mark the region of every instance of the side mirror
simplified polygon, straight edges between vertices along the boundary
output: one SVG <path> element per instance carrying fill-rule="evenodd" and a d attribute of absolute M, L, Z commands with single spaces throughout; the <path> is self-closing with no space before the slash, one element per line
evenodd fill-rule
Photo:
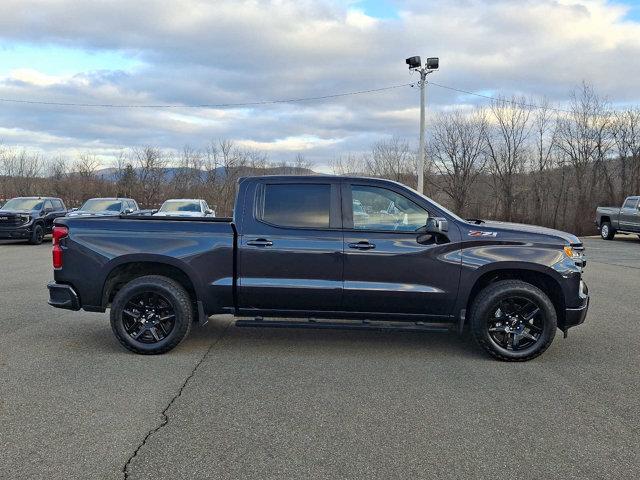
<path fill-rule="evenodd" d="M 204 215 L 214 215 L 214 211 L 211 209 L 206 209 L 204 213 L 206 214 Z"/>
<path fill-rule="evenodd" d="M 417 229 L 416 233 L 418 234 L 417 241 L 419 243 L 431 243 L 434 239 L 437 243 L 438 238 L 446 237 L 446 232 L 448 232 L 448 221 L 443 218 L 428 218 L 426 225 Z"/>
<path fill-rule="evenodd" d="M 68 211 L 70 212 L 74 212 L 80 209 L 76 207 L 73 208 L 72 208 Z"/>
<path fill-rule="evenodd" d="M 135 211 L 134 210 L 130 208 L 126 208 L 128 209 L 125 209 L 123 213 L 126 215 L 131 214 Z"/>

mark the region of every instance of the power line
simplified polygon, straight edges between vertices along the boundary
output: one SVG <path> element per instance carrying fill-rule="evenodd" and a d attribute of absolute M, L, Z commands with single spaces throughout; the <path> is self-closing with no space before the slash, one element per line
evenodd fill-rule
<path fill-rule="evenodd" d="M 436 83 L 429 80 L 428 84 L 436 86 L 445 89 L 465 94 L 483 98 L 491 100 L 497 102 L 502 103 L 506 103 L 518 106 L 529 108 L 547 108 L 548 110 L 565 113 L 572 113 L 571 111 L 552 107 L 544 107 L 540 105 L 521 102 L 516 101 L 503 98 L 495 97 L 465 90 Z"/>
<path fill-rule="evenodd" d="M 210 104 L 111 104 L 89 103 L 57 102 L 50 101 L 24 100 L 4 98 L 0 98 L 0 102 L 26 104 L 56 106 L 83 107 L 118 108 L 227 108 L 256 106 L 274 104 L 292 103 L 319 100 L 381 92 L 414 85 L 411 83 L 401 84 L 378 88 L 312 97 L 295 98 L 287 99 L 267 100 L 251 102 Z"/>
<path fill-rule="evenodd" d="M 98 103 L 58 102 L 53 101 L 0 98 L 0 102 L 7 103 L 68 107 L 95 108 L 113 108 L 120 109 L 131 108 L 152 109 L 169 108 L 173 109 L 186 108 L 233 108 L 305 102 L 382 92 L 405 87 L 414 87 L 416 82 L 377 88 L 318 96 L 285 99 L 265 100 L 249 102 L 207 104 L 120 104 Z M 528 108 L 545 108 L 549 110 L 564 113 L 571 113 L 571 111 L 553 107 L 527 103 L 478 93 L 429 81 L 428 84 L 444 89 L 489 100 L 500 103 L 505 103 Z"/>

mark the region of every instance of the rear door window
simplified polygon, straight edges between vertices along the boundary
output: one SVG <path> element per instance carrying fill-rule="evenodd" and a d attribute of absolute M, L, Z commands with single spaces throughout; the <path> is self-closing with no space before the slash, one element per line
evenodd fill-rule
<path fill-rule="evenodd" d="M 285 183 L 283 184 L 265 184 L 263 189 L 262 204 L 259 208 L 258 219 L 275 226 L 306 228 L 330 228 L 331 190 L 331 184 L 303 184 Z"/>

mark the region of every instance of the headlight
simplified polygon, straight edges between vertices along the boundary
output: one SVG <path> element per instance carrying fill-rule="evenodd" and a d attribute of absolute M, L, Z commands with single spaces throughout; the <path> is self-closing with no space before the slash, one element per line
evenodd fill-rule
<path fill-rule="evenodd" d="M 582 248 L 575 249 L 570 246 L 564 246 L 564 251 L 567 256 L 572 260 L 580 267 L 586 267 L 586 259 L 583 253 Z"/>
<path fill-rule="evenodd" d="M 20 215 L 19 218 L 22 223 L 28 223 L 30 220 L 30 216 L 28 215 Z"/>

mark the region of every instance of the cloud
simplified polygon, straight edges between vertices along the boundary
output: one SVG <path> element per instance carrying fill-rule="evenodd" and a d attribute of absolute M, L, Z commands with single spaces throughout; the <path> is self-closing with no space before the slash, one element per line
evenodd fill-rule
<path fill-rule="evenodd" d="M 0 41 L 30 51 L 23 64 L 19 56 L 0 55 L 0 97 L 78 103 L 136 104 L 216 104 L 315 96 L 387 86 L 412 81 L 403 59 L 411 55 L 440 56 L 442 69 L 431 77 L 436 82 L 468 90 L 550 97 L 552 101 L 563 102 L 572 88 L 585 79 L 613 101 L 637 103 L 640 99 L 637 83 L 640 73 L 640 24 L 629 19 L 629 5 L 601 0 L 449 0 L 445 1 L 349 2 L 298 0 L 197 1 L 166 2 L 158 0 L 86 2 L 72 1 L 4 0 L 0 26 Z M 273 160 L 290 159 L 299 151 L 319 165 L 326 165 L 334 155 L 366 150 L 375 141 L 395 134 L 416 142 L 418 90 L 408 87 L 379 93 L 326 100 L 235 109 L 122 109 L 81 108 L 3 103 L 0 112 L 0 141 L 38 148 L 53 155 L 83 150 L 115 151 L 126 146 L 156 145 L 178 149 L 187 144 L 200 148 L 213 139 L 224 137 L 267 151 Z M 428 90 L 429 113 L 486 101 L 430 86 Z M 55 51 L 65 58 L 65 74 L 53 70 Z M 49 61 L 37 61 L 38 48 Z M 76 71 L 68 71 L 75 61 L 77 57 Z M 30 132 L 20 136 L 6 132 Z"/>

